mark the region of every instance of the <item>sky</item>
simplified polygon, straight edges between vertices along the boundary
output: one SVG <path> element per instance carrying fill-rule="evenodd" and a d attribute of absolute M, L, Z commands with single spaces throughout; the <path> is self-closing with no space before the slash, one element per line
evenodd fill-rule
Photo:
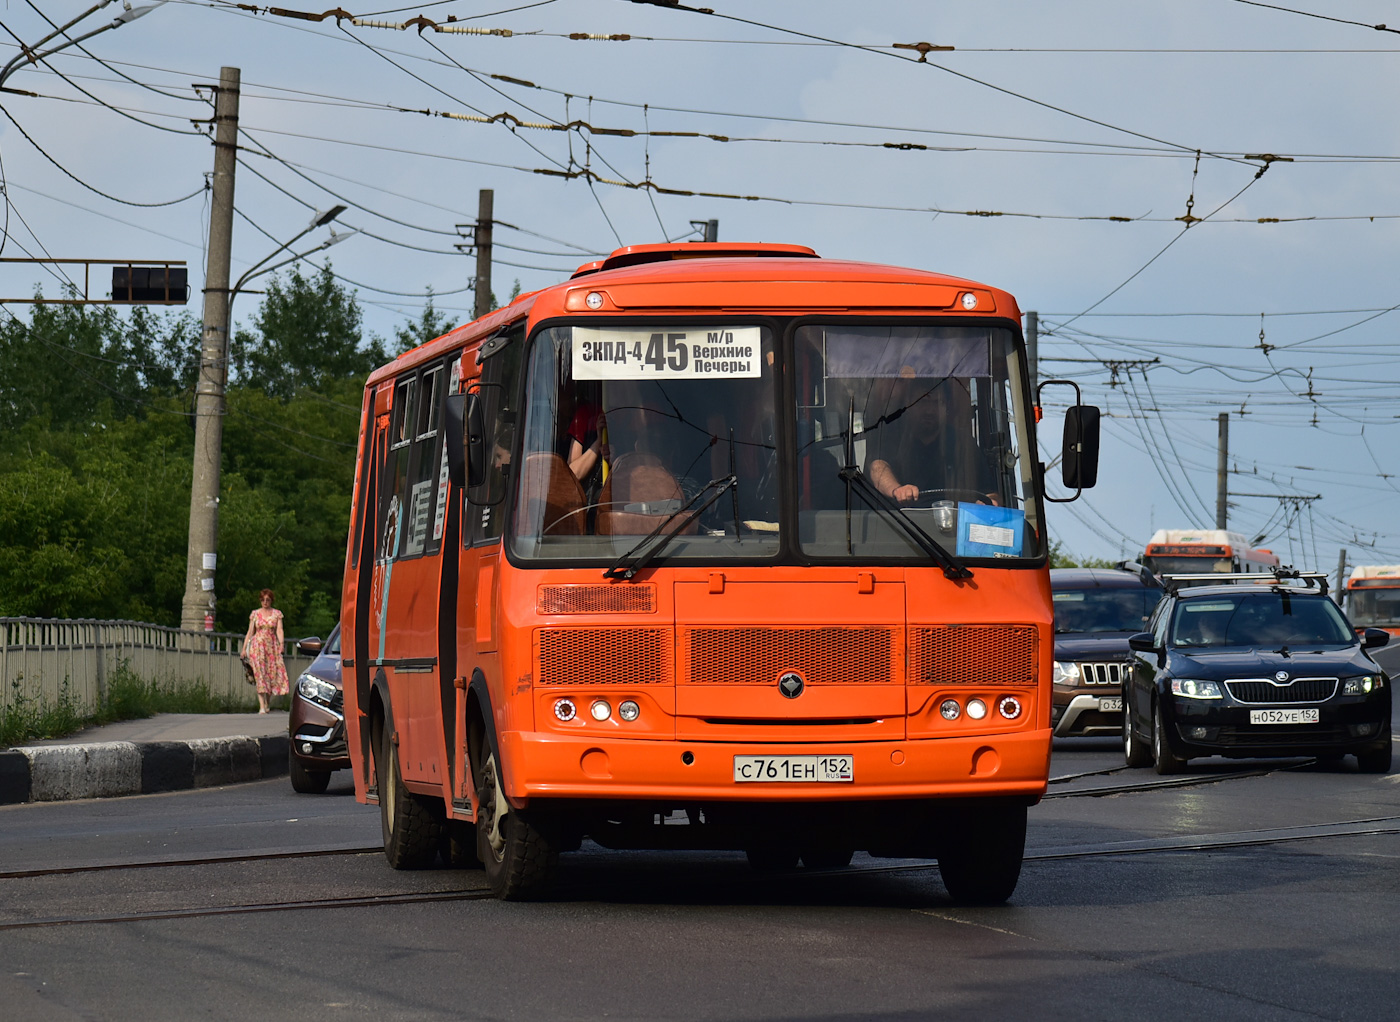
<path fill-rule="evenodd" d="M 456 323 L 470 318 L 474 257 L 459 250 L 483 189 L 494 190 L 496 295 L 544 287 L 617 246 L 696 238 L 692 221 L 718 220 L 720 240 L 804 243 L 822 255 L 944 271 L 1006 289 L 1039 318 L 1039 378 L 1072 379 L 1105 412 L 1099 484 L 1076 502 L 1050 506 L 1050 533 L 1073 558 L 1136 557 L 1155 529 L 1215 525 L 1218 415 L 1229 413 L 1229 524 L 1297 567 L 1335 572 L 1342 549 L 1351 564 L 1400 563 L 1400 522 L 1392 512 L 1400 485 L 1400 152 L 1393 98 L 1400 93 L 1400 4 L 1375 0 L 1172 0 L 1025 0 L 709 1 L 712 12 L 619 0 L 445 0 L 389 9 L 390 0 L 343 8 L 362 22 L 321 17 L 326 1 L 281 0 L 282 9 L 212 0 L 170 0 L 143 16 L 10 73 L 0 98 L 0 171 L 6 203 L 2 257 L 187 260 L 197 316 L 208 225 L 210 88 L 225 65 L 241 69 L 239 168 L 236 172 L 233 271 L 236 279 L 336 203 L 348 210 L 289 250 L 302 253 L 338 232 L 359 231 L 307 260 L 329 264 L 362 305 L 366 330 L 387 338 L 432 301 Z M 0 54 L 6 60 L 90 8 L 93 0 L 2 0 Z M 0 261 L 0 296 L 57 295 L 61 285 L 52 267 Z M 1055 457 L 1065 388 L 1051 388 L 1041 440 L 1043 461 Z M 71 36 L 111 23 L 122 5 L 112 1 L 68 30 Z M 257 310 L 256 294 L 242 295 L 233 316 L 245 326 Z"/>

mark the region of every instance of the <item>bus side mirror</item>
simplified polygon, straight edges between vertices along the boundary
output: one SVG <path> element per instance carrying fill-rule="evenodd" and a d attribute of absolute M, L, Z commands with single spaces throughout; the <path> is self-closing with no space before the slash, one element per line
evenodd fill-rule
<path fill-rule="evenodd" d="M 1065 416 L 1062 449 L 1062 462 L 1063 484 L 1068 489 L 1092 488 L 1096 484 L 1098 467 L 1100 436 L 1100 408 L 1090 405 L 1076 404 L 1068 409 Z"/>
<path fill-rule="evenodd" d="M 487 456 L 481 396 L 479 392 L 474 391 L 467 395 L 465 422 L 467 487 L 474 488 L 481 485 L 487 480 Z"/>
<path fill-rule="evenodd" d="M 466 444 L 464 434 L 464 417 L 467 394 L 448 394 L 444 404 L 444 423 L 449 479 L 459 487 L 466 483 Z"/>

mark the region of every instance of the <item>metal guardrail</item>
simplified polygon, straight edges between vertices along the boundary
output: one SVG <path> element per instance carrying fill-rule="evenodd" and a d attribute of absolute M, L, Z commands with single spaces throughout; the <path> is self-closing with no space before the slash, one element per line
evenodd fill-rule
<path fill-rule="evenodd" d="M 55 706 L 65 695 L 81 712 L 91 711 L 105 699 L 109 677 L 123 662 L 137 677 L 158 683 L 204 681 L 213 696 L 253 701 L 252 688 L 246 684 L 239 656 L 244 636 L 240 633 L 191 631 L 135 621 L 80 619 L 0 618 L 0 709 L 9 710 L 18 700 Z M 295 640 L 288 640 L 284 653 L 290 683 L 310 662 L 311 658 L 294 653 Z"/>

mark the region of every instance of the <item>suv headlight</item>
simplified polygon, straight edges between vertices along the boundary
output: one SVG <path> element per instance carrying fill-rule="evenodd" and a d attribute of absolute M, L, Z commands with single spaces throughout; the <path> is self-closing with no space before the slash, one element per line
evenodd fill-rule
<path fill-rule="evenodd" d="M 1220 687 L 1217 682 L 1210 680 L 1180 679 L 1172 678 L 1171 683 L 1171 690 L 1173 695 L 1193 699 L 1218 699 L 1222 698 Z"/>
<path fill-rule="evenodd" d="M 1364 676 L 1344 679 L 1342 695 L 1364 695 L 1383 687 L 1384 682 L 1382 676 L 1366 675 Z"/>
<path fill-rule="evenodd" d="M 1056 685 L 1067 686 L 1074 686 L 1079 684 L 1081 680 L 1081 672 L 1078 664 L 1074 662 L 1063 661 L 1055 661 L 1053 666 L 1052 683 Z"/>
<path fill-rule="evenodd" d="M 330 706 L 337 692 L 335 686 L 323 680 L 308 674 L 303 674 L 298 678 L 297 689 L 299 695 L 308 700 L 326 706 Z"/>

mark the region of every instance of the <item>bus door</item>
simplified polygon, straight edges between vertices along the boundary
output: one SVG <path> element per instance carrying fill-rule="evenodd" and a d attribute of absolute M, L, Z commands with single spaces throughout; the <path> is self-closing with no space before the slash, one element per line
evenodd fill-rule
<path fill-rule="evenodd" d="M 464 389 L 476 398 L 485 430 L 484 445 L 486 460 L 484 481 L 467 489 L 461 537 L 461 556 L 456 614 L 458 647 L 464 654 L 458 666 L 458 704 L 453 715 L 455 761 L 462 766 L 454 775 L 453 803 L 463 808 L 471 802 L 471 779 L 466 757 L 465 717 L 467 690 L 476 671 L 489 679 L 498 673 L 500 551 L 517 452 L 519 386 L 525 325 L 521 321 L 482 344 L 479 366 L 464 366 L 464 378 L 471 369 L 479 368 L 479 377 L 467 380 Z M 476 357 L 470 354 L 463 358 L 470 363 Z"/>

